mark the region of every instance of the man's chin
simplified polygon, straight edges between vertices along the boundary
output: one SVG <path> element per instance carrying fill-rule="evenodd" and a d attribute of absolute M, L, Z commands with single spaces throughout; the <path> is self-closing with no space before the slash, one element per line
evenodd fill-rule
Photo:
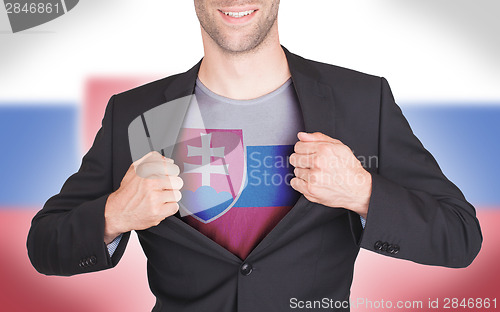
<path fill-rule="evenodd" d="M 222 42 L 215 42 L 224 52 L 231 54 L 244 54 L 249 53 L 255 51 L 262 45 L 263 41 L 260 41 L 253 38 L 251 39 L 233 38 L 229 38 Z"/>

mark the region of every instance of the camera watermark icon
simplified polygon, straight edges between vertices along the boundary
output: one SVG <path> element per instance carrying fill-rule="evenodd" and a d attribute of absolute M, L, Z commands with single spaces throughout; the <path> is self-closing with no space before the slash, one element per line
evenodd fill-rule
<path fill-rule="evenodd" d="M 11 27 L 13 33 L 19 32 L 25 30 L 35 27 L 55 19 L 65 14 L 72 9 L 78 4 L 79 0 L 4 0 L 4 5 Z"/>

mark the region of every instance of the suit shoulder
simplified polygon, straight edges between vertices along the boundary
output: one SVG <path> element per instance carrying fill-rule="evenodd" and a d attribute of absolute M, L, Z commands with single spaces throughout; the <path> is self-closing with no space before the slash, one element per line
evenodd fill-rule
<path fill-rule="evenodd" d="M 380 86 L 381 79 L 382 77 L 376 75 L 365 73 L 360 71 L 339 66 L 318 61 L 307 59 L 300 56 L 296 56 L 307 64 L 308 70 L 312 70 L 316 72 L 322 79 L 326 81 L 331 81 L 335 83 L 347 83 L 351 84 L 354 83 L 358 85 L 361 83 L 362 85 L 367 84 L 375 84 Z"/>
<path fill-rule="evenodd" d="M 180 83 L 178 77 L 183 75 L 185 73 L 180 73 L 160 79 L 114 95 L 112 100 L 113 106 L 113 120 L 119 120 L 121 125 L 122 123 L 127 125 L 140 115 L 173 99 L 169 99 L 167 96 L 167 89 L 174 93 L 174 97 L 178 92 L 184 93 L 189 87 L 185 79 Z"/>

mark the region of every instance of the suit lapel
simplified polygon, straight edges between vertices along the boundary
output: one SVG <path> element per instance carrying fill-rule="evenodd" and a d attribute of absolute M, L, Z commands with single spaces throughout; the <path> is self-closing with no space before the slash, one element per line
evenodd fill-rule
<path fill-rule="evenodd" d="M 293 84 L 298 97 L 303 116 L 305 128 L 306 132 L 314 132 L 316 131 L 324 133 L 333 137 L 335 126 L 335 102 L 331 88 L 327 85 L 321 82 L 321 74 L 311 67 L 309 61 L 289 52 L 286 48 L 283 47 L 287 58 L 292 77 Z"/>
<path fill-rule="evenodd" d="M 196 81 L 201 63 L 201 59 L 196 65 L 186 72 L 178 75 L 175 78 L 167 87 L 164 92 L 166 102 L 172 101 L 182 97 L 194 94 L 194 90 Z"/>
<path fill-rule="evenodd" d="M 178 139 L 179 133 L 193 94 L 197 75 L 201 61 L 188 71 L 182 74 L 170 78 L 170 82 L 164 92 L 164 98 L 160 104 L 153 107 L 149 107 L 132 121 L 128 128 L 129 143 L 132 159 L 132 161 L 136 161 L 154 149 L 165 156 L 171 158 L 174 147 Z"/>
<path fill-rule="evenodd" d="M 172 134 L 165 146 L 171 147 L 165 154 L 166 157 L 171 158 L 175 144 L 179 141 L 179 136 L 181 127 L 194 94 L 196 80 L 201 63 L 201 59 L 197 64 L 188 71 L 178 76 L 166 89 L 164 93 L 167 105 L 170 111 L 170 116 L 175 116 L 175 120 L 172 122 L 172 126 L 168 128 Z"/>
<path fill-rule="evenodd" d="M 305 59 L 291 53 L 283 47 L 292 77 L 293 84 L 298 97 L 303 117 L 306 132 L 321 132 L 333 137 L 335 128 L 334 116 L 335 106 L 332 90 L 326 85 L 320 82 L 320 74 L 314 71 Z M 309 210 L 311 203 L 302 194 L 296 203 L 288 213 L 258 245 L 249 255 L 247 259 L 256 255 L 268 247 L 294 225 L 297 220 L 301 220 L 303 215 Z"/>

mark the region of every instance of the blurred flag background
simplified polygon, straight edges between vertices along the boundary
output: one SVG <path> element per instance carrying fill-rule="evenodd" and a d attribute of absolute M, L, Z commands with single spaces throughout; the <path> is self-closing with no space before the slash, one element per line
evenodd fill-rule
<path fill-rule="evenodd" d="M 147 285 L 146 260 L 134 234 L 120 263 L 112 270 L 71 277 L 50 277 L 38 274 L 29 263 L 25 245 L 31 219 L 49 197 L 57 193 L 67 177 L 77 170 L 99 127 L 109 96 L 147 82 L 189 69 L 203 56 L 201 39 L 192 1 L 128 0 L 86 0 L 60 18 L 38 27 L 12 35 L 4 7 L 0 11 L 0 311 L 149 311 L 155 303 Z M 439 306 L 432 311 L 498 311 L 497 297 L 500 292 L 498 261 L 500 254 L 500 184 L 498 180 L 500 173 L 500 22 L 497 16 L 500 6 L 497 0 L 430 0 L 408 1 L 392 0 L 312 1 L 282 0 L 279 21 L 282 44 L 291 51 L 305 57 L 388 78 L 397 100 L 416 134 L 437 159 L 447 177 L 460 187 L 468 200 L 476 206 L 484 237 L 483 247 L 476 261 L 466 269 L 451 269 L 426 266 L 381 256 L 362 249 L 357 262 L 351 296 L 352 311 L 429 310 L 429 303 L 438 300 Z M 485 309 L 486 298 L 491 306 Z"/>

